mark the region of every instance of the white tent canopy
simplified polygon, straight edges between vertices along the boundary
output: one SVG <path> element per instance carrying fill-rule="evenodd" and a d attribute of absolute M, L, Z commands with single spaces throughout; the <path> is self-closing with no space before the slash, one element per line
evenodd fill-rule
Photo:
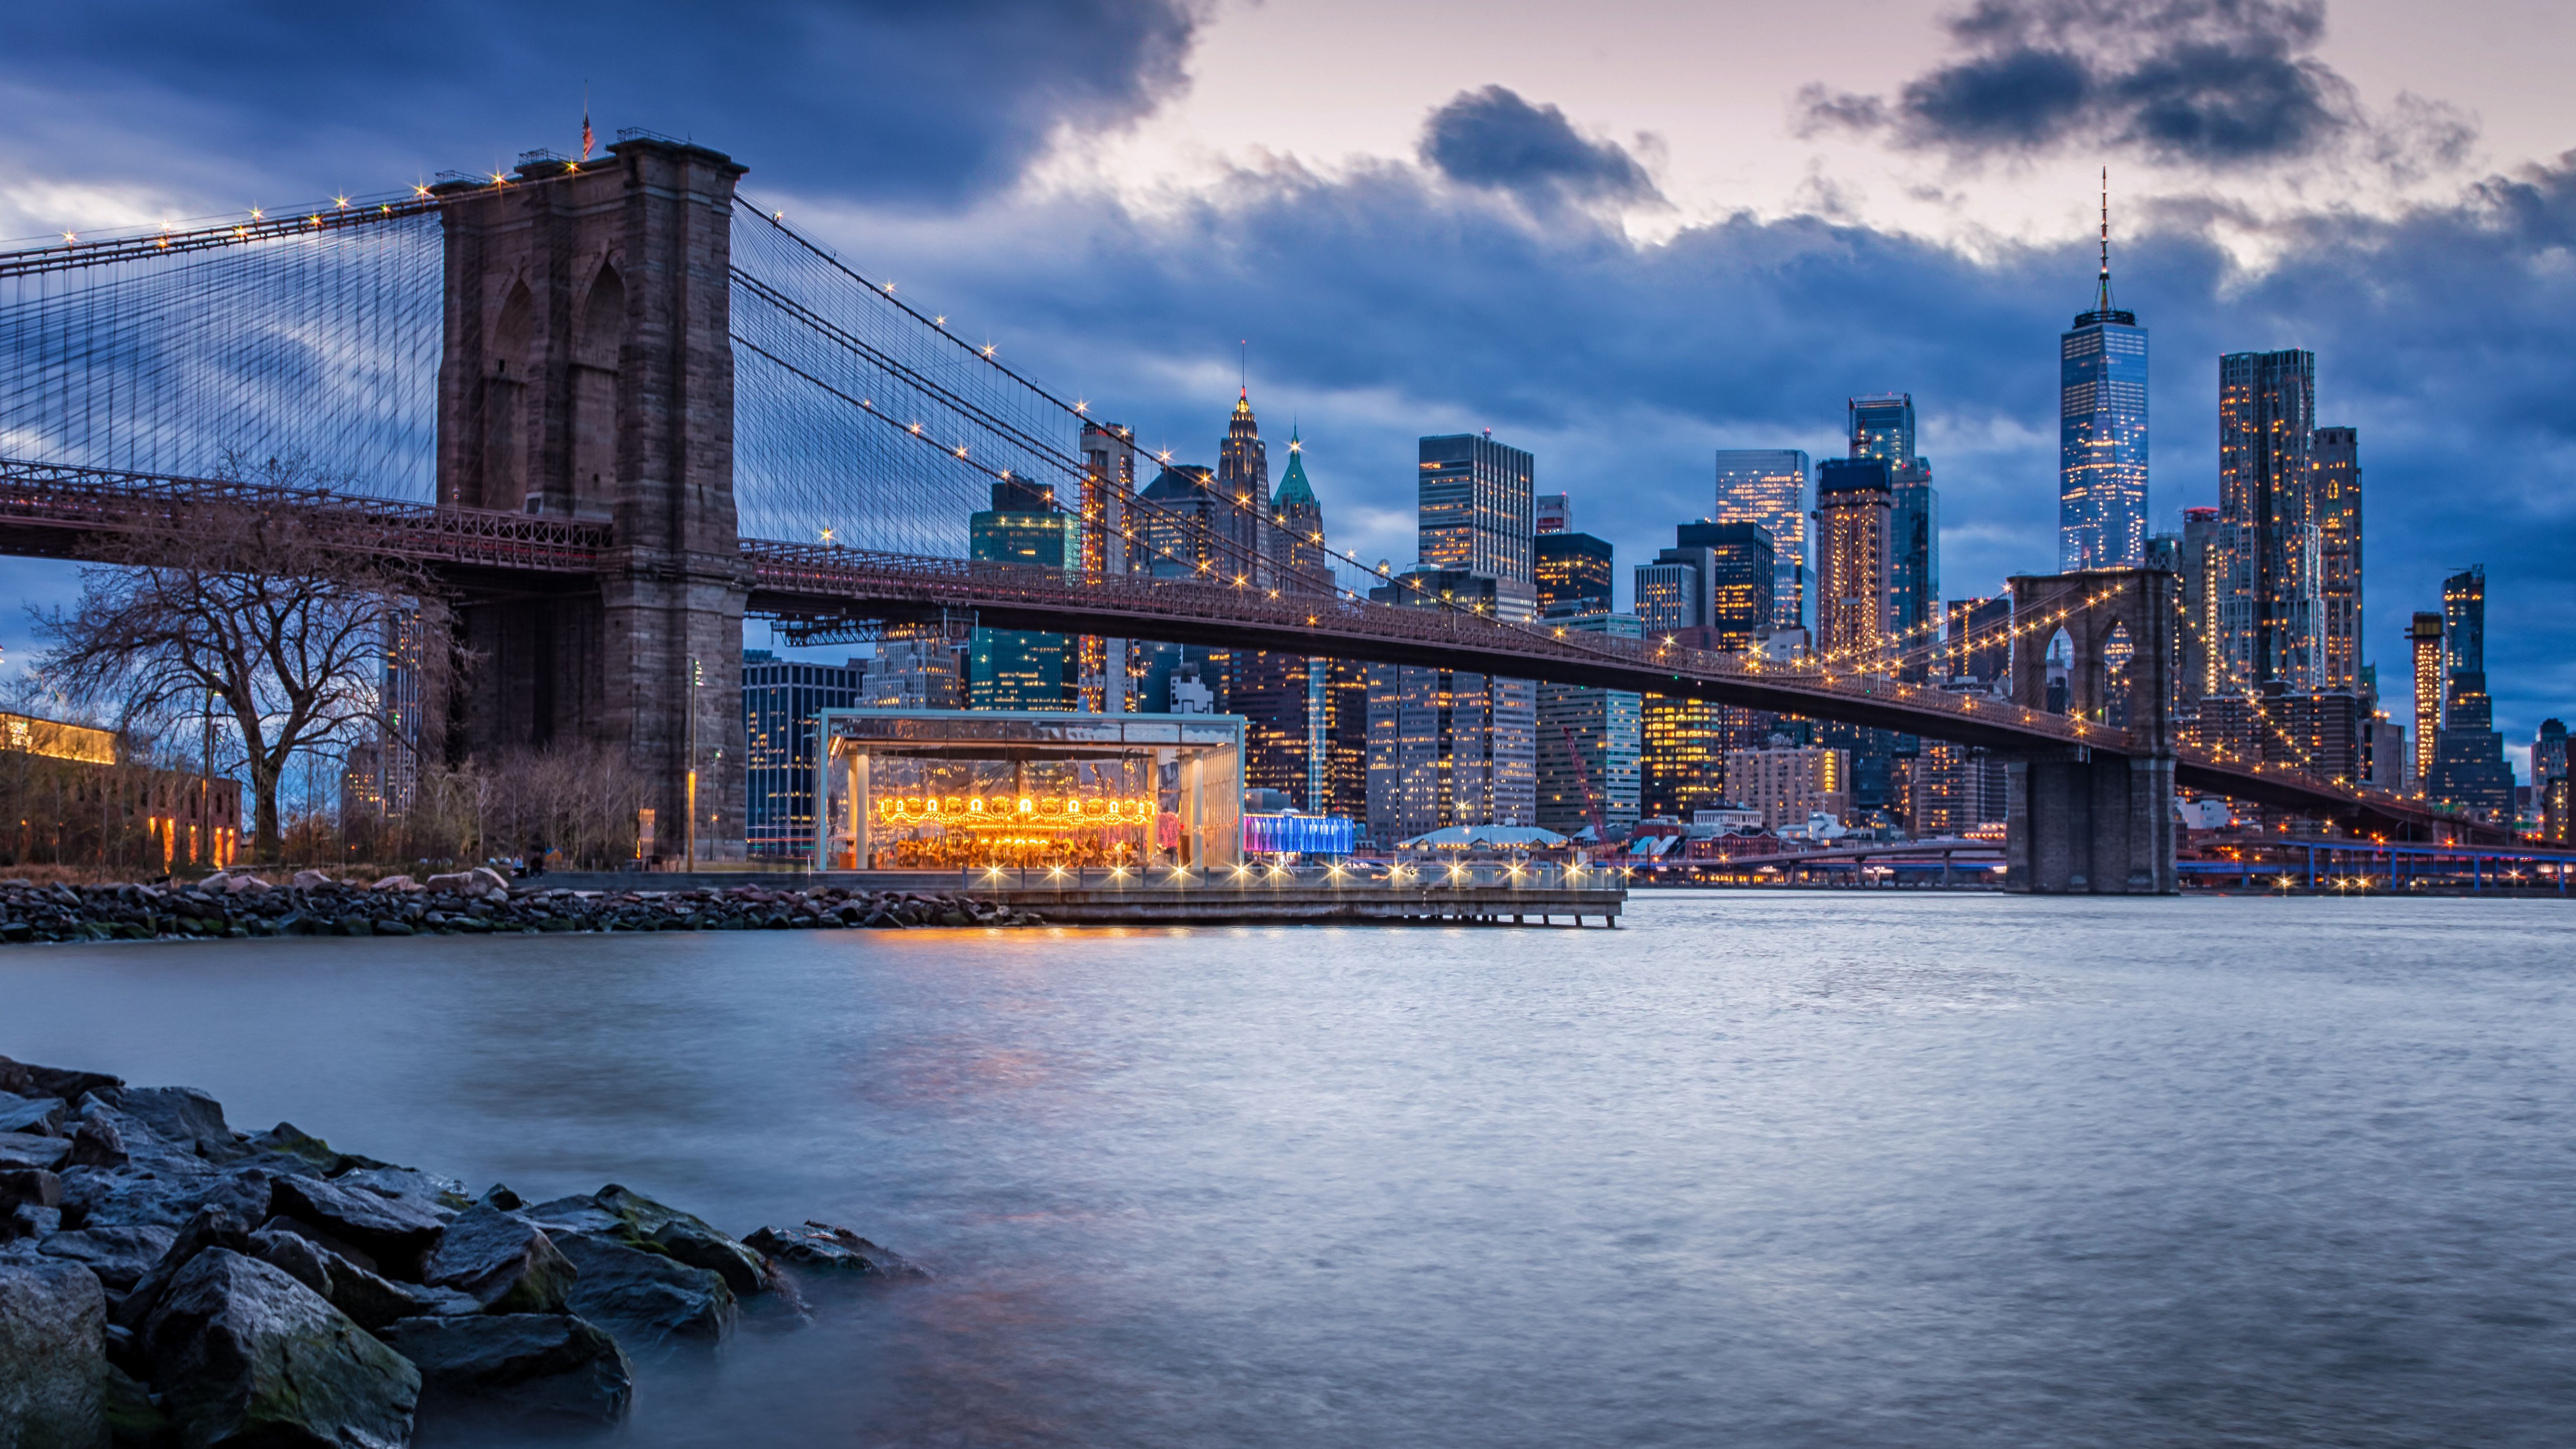
<path fill-rule="evenodd" d="M 1567 843 L 1567 837 L 1540 828 L 1493 825 L 1447 827 L 1402 841 L 1400 847 L 1406 849 L 1462 849 L 1485 848 L 1520 849 L 1558 846 Z"/>

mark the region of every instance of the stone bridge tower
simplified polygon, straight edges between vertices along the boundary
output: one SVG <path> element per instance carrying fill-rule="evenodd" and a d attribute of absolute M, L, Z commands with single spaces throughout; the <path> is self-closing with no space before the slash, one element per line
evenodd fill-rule
<path fill-rule="evenodd" d="M 2031 710 L 2047 706 L 2047 654 L 2055 632 L 2062 627 L 2071 646 L 2066 705 L 2069 715 L 2099 721 L 2108 702 L 2113 638 L 2123 628 L 2134 652 L 2126 665 L 2129 754 L 2079 745 L 2036 751 L 2008 762 L 2007 889 L 2036 893 L 2173 894 L 2179 890 L 2175 861 L 2173 702 L 2177 656 L 2177 577 L 2162 569 L 2142 568 L 2011 577 L 2014 628 L 2011 673 L 2013 702 Z"/>
<path fill-rule="evenodd" d="M 660 139 L 621 140 L 581 175 L 460 195 L 445 208 L 444 350 L 438 381 L 437 475 L 441 503 L 603 522 L 611 540 L 598 573 L 556 592 L 466 592 L 458 629 L 469 660 L 452 713 L 451 751 L 487 759 L 528 748 L 581 749 L 643 786 L 659 855 L 680 856 L 693 768 L 700 857 L 739 856 L 744 776 L 739 670 L 747 582 L 740 562 L 733 485 L 734 380 L 729 325 L 730 228 L 735 180 L 746 169 L 714 150 Z M 522 167 L 523 183 L 558 174 L 563 161 Z"/>

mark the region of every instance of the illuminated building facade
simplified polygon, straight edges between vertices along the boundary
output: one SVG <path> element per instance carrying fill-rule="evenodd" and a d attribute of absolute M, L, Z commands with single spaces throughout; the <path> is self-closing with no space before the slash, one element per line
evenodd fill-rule
<path fill-rule="evenodd" d="M 1959 836 L 1980 823 L 1976 759 L 1967 747 L 1926 739 L 1909 765 L 1908 795 L 1910 808 L 1910 830 L 1918 839 Z"/>
<path fill-rule="evenodd" d="M 840 666 L 777 659 L 769 650 L 744 651 L 741 687 L 745 712 L 746 849 L 758 856 L 810 856 L 814 850 L 815 766 L 820 716 L 824 710 L 858 707 L 865 698 L 865 661 L 851 660 Z"/>
<path fill-rule="evenodd" d="M 1690 820 L 1696 810 L 1714 808 L 1729 800 L 1730 710 L 1713 702 L 1692 697 L 1646 694 L 1641 699 L 1640 756 L 1640 809 L 1643 816 Z"/>
<path fill-rule="evenodd" d="M 2183 615 L 2178 633 L 2177 706 L 2188 713 L 2201 700 L 2224 692 L 2224 652 L 2220 643 L 2221 602 L 2225 595 L 2226 552 L 2222 542 L 2220 509 L 2211 507 L 2185 508 L 2178 564 L 2178 607 Z"/>
<path fill-rule="evenodd" d="M 1279 790 L 1302 810 L 1320 814 L 1326 793 L 1333 719 L 1327 686 L 1329 660 L 1303 655 L 1232 649 L 1225 656 L 1225 708 L 1247 719 L 1246 775 L 1249 786 Z M 1292 433 L 1288 462 L 1276 494 L 1265 498 L 1272 526 L 1264 534 L 1268 586 L 1284 593 L 1331 594 L 1334 584 L 1326 548 L 1323 512 L 1304 467 L 1302 441 Z M 1220 477 L 1226 476 L 1225 457 L 1232 457 L 1247 486 L 1266 478 L 1266 462 L 1247 400 L 1239 400 L 1221 456 Z"/>
<path fill-rule="evenodd" d="M 1775 628 L 1791 629 L 1807 627 L 1810 455 L 1796 449 L 1718 450 L 1713 521 L 1756 523 L 1765 530 L 1774 550 L 1773 621 Z"/>
<path fill-rule="evenodd" d="M 2316 429 L 2312 443 L 2312 504 L 2316 517 L 2320 546 L 2321 687 L 2326 690 L 2362 694 L 2363 562 L 2363 476 L 2358 460 L 2357 431 L 2347 426 Z"/>
<path fill-rule="evenodd" d="M 2426 786 L 2428 796 L 2495 820 L 2510 820 L 2514 813 L 2512 772 L 2502 755 L 2502 735 L 2495 730 L 2483 654 L 2485 584 L 2482 566 L 2475 566 L 2446 578 L 2443 587 L 2443 682 L 2442 721 Z"/>
<path fill-rule="evenodd" d="M 1065 635 L 1032 631 L 976 629 L 970 647 L 968 701 L 971 708 L 999 710 L 1072 709 L 1078 706 L 1077 675 L 1072 640 Z M 970 558 L 981 562 L 1014 564 L 1061 574 L 1075 573 L 1080 567 L 1080 518 L 1055 508 L 1052 488 L 1007 478 L 992 485 L 992 509 L 975 513 L 970 520 Z"/>
<path fill-rule="evenodd" d="M 1270 493 L 1266 449 L 1248 401 L 1248 388 L 1242 391 L 1229 418 L 1226 437 L 1221 441 L 1213 481 L 1220 505 L 1217 511 L 1224 535 L 1235 542 L 1239 550 L 1230 567 L 1220 567 L 1219 575 L 1244 574 L 1249 587 L 1274 587 L 1275 549 L 1265 549 L 1258 523 L 1268 512 Z"/>
<path fill-rule="evenodd" d="M 1130 499 L 1136 487 L 1137 454 L 1131 429 L 1120 424 L 1085 422 L 1079 439 L 1085 469 L 1081 489 L 1081 569 L 1087 579 L 1123 576 L 1130 571 Z M 1089 712 L 1126 712 L 1135 706 L 1127 640 L 1083 635 L 1075 641 L 1078 707 Z"/>
<path fill-rule="evenodd" d="M 2060 546 L 2062 572 L 2135 567 L 2144 561 L 2148 513 L 2148 331 L 2136 325 L 2135 313 L 2114 308 L 2110 281 L 2106 193 L 2095 307 L 2075 317 L 2072 329 L 2061 334 Z"/>
<path fill-rule="evenodd" d="M 1543 613 L 1607 613 L 1613 606 L 1613 549 L 1610 543 L 1587 533 L 1561 531 L 1540 533 L 1534 541 L 1535 583 L 1539 610 Z"/>
<path fill-rule="evenodd" d="M 1822 813 L 1842 822 L 1849 812 L 1848 781 L 1850 763 L 1843 751 L 1827 747 L 1791 747 L 1738 750 L 1727 756 L 1725 771 L 1735 803 L 1761 812 L 1764 827 L 1775 831 L 1784 826 L 1805 826 L 1811 814 Z"/>
<path fill-rule="evenodd" d="M 1883 658 L 1890 630 L 1891 549 L 1893 496 L 1890 467 L 1884 459 L 1827 460 L 1818 469 L 1816 524 L 1817 584 L 1817 649 L 1830 663 L 1862 667 Z"/>
<path fill-rule="evenodd" d="M 1911 394 L 1895 393 L 1851 398 L 1849 404 L 1850 459 L 1883 461 L 1888 467 L 1889 503 L 1885 616 L 1881 627 L 1891 642 L 1920 643 L 1937 627 L 1940 594 L 1939 501 L 1929 461 L 1916 451 L 1916 416 Z M 1914 664 L 1904 672 L 1919 677 L 1923 668 Z M 1820 474 L 1818 495 L 1821 508 L 1824 490 Z"/>
<path fill-rule="evenodd" d="M 2323 681 L 2323 617 L 2320 533 L 2314 511 L 2315 358 L 2305 350 L 2230 354 L 2220 358 L 2220 480 L 2225 579 L 2220 609 L 2221 671 L 2228 689 L 2254 693 L 2273 683 L 2292 693 L 2314 692 Z"/>
<path fill-rule="evenodd" d="M 1230 867 L 1240 860 L 1242 722 L 1229 716 L 1092 715 L 1067 712 L 922 712 L 827 709 L 819 718 L 816 768 L 824 793 L 817 812 L 824 827 L 813 858 L 818 869 L 956 869 L 987 866 Z"/>
<path fill-rule="evenodd" d="M 1536 496 L 1534 508 L 1534 533 L 1539 536 L 1572 532 L 1570 496 L 1561 492 Z"/>
<path fill-rule="evenodd" d="M 1677 550 L 1690 555 L 1704 573 L 1703 591 L 1705 614 L 1696 623 L 1714 632 L 1717 649 L 1740 652 L 1750 646 L 1756 633 L 1764 631 L 1774 619 L 1774 590 L 1777 578 L 1776 557 L 1769 533 L 1760 525 L 1744 521 L 1722 522 L 1704 521 L 1680 525 L 1676 531 Z"/>
<path fill-rule="evenodd" d="M 966 706 L 965 670 L 961 642 L 950 640 L 938 624 L 889 624 L 877 644 L 862 684 L 865 694 L 860 703 L 873 709 L 952 710 Z"/>
<path fill-rule="evenodd" d="M 2414 719 L 2414 752 L 2410 774 L 2412 782 L 2421 788 L 2430 782 L 2434 752 L 2441 724 L 2443 621 L 2439 613 L 2420 611 L 2413 614 L 2407 636 L 2413 671 Z"/>
<path fill-rule="evenodd" d="M 1536 814 L 1536 682 L 1418 666 L 1367 665 L 1369 836 L 1380 846 L 1452 825 L 1533 825 Z M 1468 570 L 1419 567 L 1370 592 L 1374 601 L 1412 607 L 1459 607 L 1508 619 L 1528 620 L 1534 611 L 1535 595 L 1529 580 L 1498 578 Z"/>
<path fill-rule="evenodd" d="M 1527 584 L 1532 580 L 1535 527 L 1534 460 L 1530 453 L 1495 442 L 1488 433 L 1421 437 L 1418 446 L 1418 556 L 1422 567 L 1464 571 Z"/>
<path fill-rule="evenodd" d="M 1536 823 L 1542 828 L 1573 836 L 1597 824 L 1601 841 L 1624 838 L 1636 825 L 1640 812 L 1641 697 L 1635 693 L 1541 682 L 1537 686 Z M 1562 628 L 1635 640 L 1643 637 L 1642 625 L 1634 616 L 1597 612 L 1560 618 Z"/>
<path fill-rule="evenodd" d="M 16 713 L 0 713 L 0 806 L 7 807 L 7 824 L 0 834 L 17 865 L 119 862 L 127 868 L 156 859 L 164 871 L 180 866 L 226 866 L 238 860 L 242 819 L 240 782 L 193 772 L 155 769 L 121 760 L 114 732 Z"/>

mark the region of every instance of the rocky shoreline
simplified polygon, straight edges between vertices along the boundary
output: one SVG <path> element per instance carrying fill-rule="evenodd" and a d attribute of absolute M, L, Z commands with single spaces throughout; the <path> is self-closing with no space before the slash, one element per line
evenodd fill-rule
<path fill-rule="evenodd" d="M 500 1185 L 469 1198 L 462 1183 L 335 1149 L 286 1123 L 252 1135 L 230 1129 L 216 1100 L 189 1087 L 133 1088 L 108 1075 L 0 1060 L 0 1444 L 86 1449 L 131 1446 L 309 1443 L 375 1449 L 409 1444 L 416 1427 L 467 1426 L 483 1415 L 591 1426 L 624 1420 L 633 1402 L 632 1351 L 712 1349 L 749 1313 L 802 1317 L 798 1277 L 891 1282 L 928 1274 L 845 1228 L 811 1222 L 736 1237 L 621 1186 L 532 1205 Z"/>
<path fill-rule="evenodd" d="M 1042 918 L 958 893 L 854 890 L 824 885 L 801 891 L 744 886 L 726 889 L 583 891 L 547 888 L 539 881 L 508 881 L 488 868 L 415 880 L 405 875 L 361 883 L 306 870 L 282 886 L 248 873 L 217 874 L 197 883 L 69 885 L 0 879 L 0 942 L 18 943 L 307 935 L 390 935 L 679 930 L 854 929 L 1040 925 Z"/>

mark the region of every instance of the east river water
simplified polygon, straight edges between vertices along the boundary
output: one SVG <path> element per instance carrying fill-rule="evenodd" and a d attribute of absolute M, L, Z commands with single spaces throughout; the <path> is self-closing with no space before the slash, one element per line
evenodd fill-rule
<path fill-rule="evenodd" d="M 619 1181 L 737 1230 L 811 1217 L 848 1224 L 936 1269 L 933 1285 L 820 1298 L 812 1328 L 750 1327 L 719 1355 L 647 1359 L 627 1442 L 643 1445 L 1599 1446 L 2567 1445 L 2576 1429 L 2576 906 L 2552 902 L 2223 899 L 2088 902 L 1975 896 L 1735 893 L 1640 896 L 1624 930 L 1360 929 L 682 934 L 23 947 L 0 954 L 0 1053 L 213 1090 L 239 1126 L 289 1120 L 346 1147 L 539 1198 Z"/>

